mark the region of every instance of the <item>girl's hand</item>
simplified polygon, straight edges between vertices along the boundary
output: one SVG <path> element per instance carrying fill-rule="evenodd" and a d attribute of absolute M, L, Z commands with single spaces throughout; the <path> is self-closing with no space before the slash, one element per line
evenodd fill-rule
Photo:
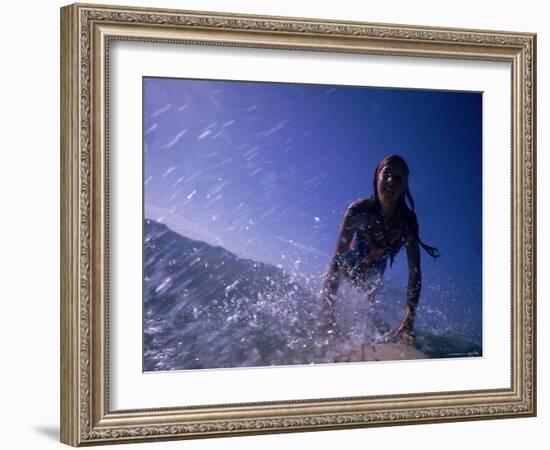
<path fill-rule="evenodd" d="M 398 343 L 406 345 L 415 345 L 415 340 L 414 336 L 412 333 L 405 330 L 397 329 L 390 335 L 387 342 Z"/>
<path fill-rule="evenodd" d="M 412 330 L 412 326 L 411 322 L 407 316 L 399 327 L 393 332 L 389 335 L 388 342 L 401 343 L 407 345 L 414 345 L 415 341 L 415 337 Z"/>
<path fill-rule="evenodd" d="M 322 296 L 321 306 L 320 304 L 321 311 L 324 316 L 329 316 L 333 315 L 332 301 L 331 301 L 330 297 L 331 296 L 326 294 Z"/>
<path fill-rule="evenodd" d="M 321 312 L 330 327 L 334 328 L 336 323 L 335 316 L 333 306 L 333 296 L 329 292 L 323 291 L 321 295 L 321 302 L 320 306 Z"/>

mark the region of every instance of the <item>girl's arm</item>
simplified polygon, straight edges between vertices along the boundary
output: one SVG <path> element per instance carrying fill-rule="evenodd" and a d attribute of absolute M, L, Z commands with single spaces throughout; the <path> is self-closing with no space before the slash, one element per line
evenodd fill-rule
<path fill-rule="evenodd" d="M 414 325 L 414 321 L 421 290 L 422 279 L 421 278 L 420 255 L 419 244 L 417 240 L 406 243 L 408 266 L 408 282 L 406 302 L 406 314 L 403 323 L 406 332 L 411 333 Z"/>
<path fill-rule="evenodd" d="M 412 341 L 412 336 L 417 306 L 419 301 L 422 281 L 421 273 L 420 252 L 418 236 L 418 226 L 416 216 L 413 216 L 411 228 L 406 237 L 406 249 L 408 265 L 408 282 L 406 298 L 405 316 L 401 324 L 394 333 L 394 337 L 399 340 Z"/>
<path fill-rule="evenodd" d="M 341 224 L 334 254 L 326 272 L 322 288 L 322 292 L 321 309 L 324 315 L 332 322 L 334 321 L 333 303 L 337 292 L 340 280 L 340 269 L 343 259 L 345 253 L 349 248 L 353 238 L 354 232 L 354 219 L 357 213 L 356 202 L 353 202 L 347 209 Z"/>

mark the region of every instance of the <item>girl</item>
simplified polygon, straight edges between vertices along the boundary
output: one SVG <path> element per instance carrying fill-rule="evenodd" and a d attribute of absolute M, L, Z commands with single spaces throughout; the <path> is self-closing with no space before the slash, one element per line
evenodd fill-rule
<path fill-rule="evenodd" d="M 404 159 L 396 154 L 385 158 L 379 163 L 374 174 L 373 183 L 374 195 L 370 198 L 357 200 L 347 208 L 340 229 L 335 252 L 330 264 L 323 283 L 321 309 L 333 330 L 336 326 L 336 322 L 333 307 L 341 277 L 345 276 L 357 287 L 365 291 L 371 301 L 376 289 L 372 287 L 385 271 L 388 258 L 391 266 L 395 257 L 404 246 L 406 248 L 408 267 L 408 285 L 406 295 L 405 317 L 398 328 L 389 336 L 389 340 L 412 344 L 415 315 L 421 289 L 420 245 L 431 256 L 436 258 L 440 255 L 438 250 L 423 243 L 420 239 L 413 199 L 409 191 L 408 182 L 409 169 Z"/>

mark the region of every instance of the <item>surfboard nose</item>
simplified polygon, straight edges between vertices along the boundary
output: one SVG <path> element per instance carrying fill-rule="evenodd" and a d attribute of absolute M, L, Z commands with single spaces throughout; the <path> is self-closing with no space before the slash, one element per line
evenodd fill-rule
<path fill-rule="evenodd" d="M 380 343 L 378 344 L 367 344 L 344 354 L 339 355 L 335 358 L 335 362 L 352 362 L 375 361 L 413 360 L 422 359 L 428 359 L 431 357 L 419 350 L 414 346 L 401 343 Z"/>

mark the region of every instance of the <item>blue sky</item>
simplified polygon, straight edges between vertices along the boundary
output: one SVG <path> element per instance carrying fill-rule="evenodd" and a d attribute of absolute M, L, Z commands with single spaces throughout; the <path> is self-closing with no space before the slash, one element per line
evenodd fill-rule
<path fill-rule="evenodd" d="M 144 78 L 144 216 L 164 222 L 182 235 L 224 247 L 242 256 L 300 270 L 315 277 L 322 273 L 332 253 L 343 212 L 351 201 L 372 195 L 372 172 L 385 155 L 398 154 L 405 158 L 410 168 L 409 186 L 415 201 L 421 236 L 424 242 L 439 248 L 442 255 L 435 263 L 426 253 L 422 254 L 424 279 L 435 285 L 453 285 L 459 296 L 481 296 L 482 240 L 482 93 L 319 85 L 151 78 Z M 387 276 L 406 279 L 406 262 L 401 254 Z"/>

